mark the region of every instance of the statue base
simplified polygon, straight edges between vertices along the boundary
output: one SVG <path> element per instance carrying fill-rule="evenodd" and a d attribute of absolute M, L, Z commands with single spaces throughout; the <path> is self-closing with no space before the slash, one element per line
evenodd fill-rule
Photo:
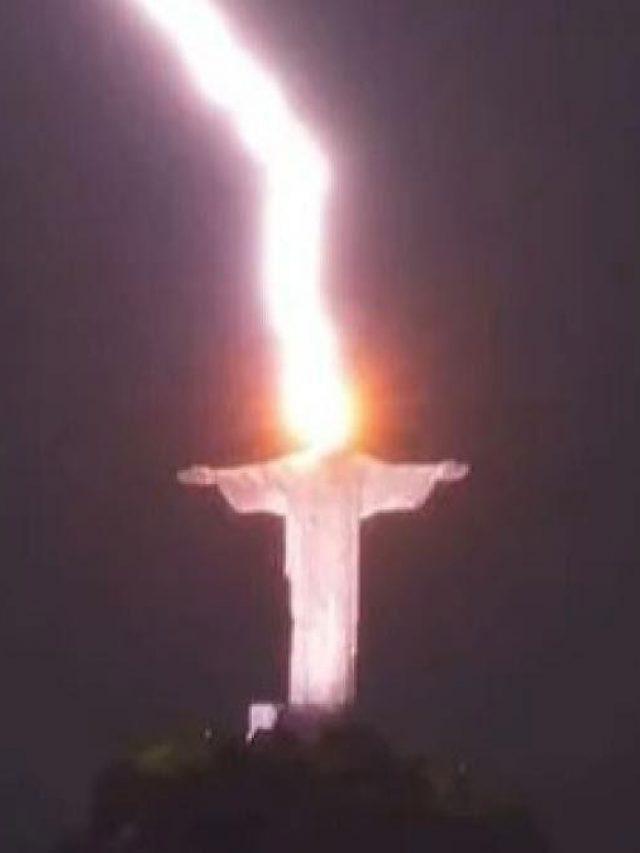
<path fill-rule="evenodd" d="M 352 720 L 353 712 L 350 707 L 330 708 L 319 706 L 295 706 L 272 703 L 252 703 L 249 708 L 248 721 L 248 728 L 246 738 L 247 742 L 251 742 L 259 733 L 277 730 L 294 735 L 298 739 L 307 742 L 316 740 L 324 730 L 330 727 L 347 723 Z"/>

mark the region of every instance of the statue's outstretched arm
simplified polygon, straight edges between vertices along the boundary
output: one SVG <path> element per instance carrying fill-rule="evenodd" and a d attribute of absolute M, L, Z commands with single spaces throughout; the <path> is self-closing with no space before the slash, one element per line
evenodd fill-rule
<path fill-rule="evenodd" d="M 468 465 L 454 461 L 448 461 L 432 464 L 397 464 L 381 462 L 374 459 L 369 459 L 364 470 L 361 517 L 366 518 L 381 512 L 413 510 L 424 504 L 439 483 L 456 482 L 466 477 L 470 469 Z"/>
<path fill-rule="evenodd" d="M 233 508 L 239 513 L 264 512 L 282 515 L 286 510 L 284 493 L 281 482 L 278 462 L 215 469 L 202 465 L 195 465 L 178 473 L 177 478 L 180 483 L 191 486 L 208 487 L 217 486 Z"/>
<path fill-rule="evenodd" d="M 204 465 L 192 465 L 191 467 L 182 470 L 177 473 L 177 479 L 181 484 L 186 485 L 204 487 L 210 487 L 216 485 L 216 470 Z"/>
<path fill-rule="evenodd" d="M 469 464 L 450 460 L 442 462 L 437 465 L 438 470 L 437 477 L 440 482 L 456 482 L 465 478 L 470 473 L 471 467 Z"/>

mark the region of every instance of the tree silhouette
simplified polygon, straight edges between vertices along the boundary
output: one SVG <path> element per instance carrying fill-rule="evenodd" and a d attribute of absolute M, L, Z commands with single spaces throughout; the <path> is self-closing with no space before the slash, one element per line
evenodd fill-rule
<path fill-rule="evenodd" d="M 474 795 L 466 765 L 460 765 L 443 781 L 424 759 L 399 756 L 373 730 L 351 723 L 328 725 L 317 737 L 307 740 L 282 729 L 260 734 L 250 743 L 210 732 L 184 735 L 149 744 L 112 763 L 95 780 L 87 829 L 82 836 L 59 845 L 55 853 L 228 853 L 283 851 L 419 851 L 442 853 L 538 853 L 548 848 L 525 810 L 518 804 L 481 802 Z"/>

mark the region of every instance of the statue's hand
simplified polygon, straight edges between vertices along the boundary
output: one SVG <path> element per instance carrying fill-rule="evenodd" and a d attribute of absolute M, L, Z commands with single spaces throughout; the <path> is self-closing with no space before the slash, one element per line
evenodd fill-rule
<path fill-rule="evenodd" d="M 441 463 L 440 462 L 438 475 L 440 480 L 448 482 L 455 482 L 463 479 L 470 473 L 470 467 L 468 464 L 455 461 L 446 461 Z"/>
<path fill-rule="evenodd" d="M 215 470 L 203 465 L 194 465 L 189 468 L 178 472 L 177 479 L 181 484 L 205 487 L 215 485 L 216 481 L 216 475 Z"/>

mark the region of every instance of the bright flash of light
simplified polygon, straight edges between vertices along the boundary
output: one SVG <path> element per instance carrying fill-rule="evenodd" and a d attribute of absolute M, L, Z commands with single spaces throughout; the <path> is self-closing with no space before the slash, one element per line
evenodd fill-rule
<path fill-rule="evenodd" d="M 206 0 L 135 0 L 170 35 L 187 67 L 209 101 L 228 113 L 244 145 L 265 170 L 266 193 L 264 216 L 264 282 L 268 315 L 280 345 L 282 360 L 282 406 L 286 427 L 311 450 L 320 453 L 339 448 L 349 440 L 353 428 L 354 414 L 350 391 L 343 372 L 336 334 L 322 294 L 322 266 L 327 199 L 330 186 L 330 166 L 321 150 L 291 110 L 277 82 L 239 42 L 223 15 Z"/>

